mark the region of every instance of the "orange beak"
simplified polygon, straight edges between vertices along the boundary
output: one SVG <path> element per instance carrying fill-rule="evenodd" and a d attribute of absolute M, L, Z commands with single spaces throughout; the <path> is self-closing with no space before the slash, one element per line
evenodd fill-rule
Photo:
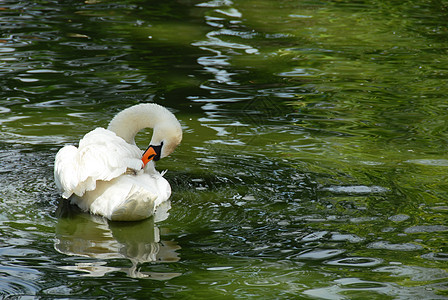
<path fill-rule="evenodd" d="M 145 167 L 147 163 L 155 158 L 157 154 L 155 150 L 151 145 L 144 153 L 142 157 L 143 164 L 143 168 Z"/>

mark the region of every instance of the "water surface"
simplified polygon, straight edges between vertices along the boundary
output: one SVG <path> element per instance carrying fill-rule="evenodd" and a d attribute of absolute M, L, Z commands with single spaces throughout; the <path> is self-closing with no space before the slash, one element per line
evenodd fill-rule
<path fill-rule="evenodd" d="M 213 294 L 216 298 L 391 299 L 444 299 L 448 298 L 447 198 L 447 127 L 448 29 L 446 23 L 447 6 L 442 2 L 410 1 L 399 3 L 375 1 L 237 1 L 83 1 L 3 2 L 0 6 L 0 273 L 0 294 L 6 296 L 129 298 L 154 298 L 201 299 Z M 117 112 L 133 104 L 155 102 L 170 108 L 182 122 L 185 138 L 174 154 L 158 163 L 158 170 L 169 170 L 166 175 L 173 189 L 169 214 L 137 223 L 115 223 L 80 212 L 61 200 L 53 181 L 53 158 L 59 148 L 66 144 L 75 144 L 87 132 L 98 126 L 105 126 Z M 138 144 L 145 147 L 150 138 L 150 131 L 138 135 Z"/>

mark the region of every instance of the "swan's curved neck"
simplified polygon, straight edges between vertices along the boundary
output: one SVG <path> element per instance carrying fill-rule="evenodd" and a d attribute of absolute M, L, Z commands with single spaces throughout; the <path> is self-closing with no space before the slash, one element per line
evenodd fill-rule
<path fill-rule="evenodd" d="M 156 104 L 149 103 L 151 104 L 141 104 L 133 106 L 118 113 L 110 122 L 107 129 L 115 132 L 118 136 L 122 138 L 127 142 L 131 144 L 135 144 L 135 135 L 141 130 L 145 128 L 153 128 L 156 132 L 156 128 L 170 123 L 173 118 L 177 121 L 174 116 L 165 108 Z"/>

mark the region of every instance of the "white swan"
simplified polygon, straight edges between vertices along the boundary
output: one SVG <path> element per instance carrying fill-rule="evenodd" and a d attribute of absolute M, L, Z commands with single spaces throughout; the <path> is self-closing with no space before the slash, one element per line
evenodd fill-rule
<path fill-rule="evenodd" d="M 154 162 L 171 154 L 182 139 L 182 130 L 179 122 L 174 115 L 165 108 L 156 104 L 139 104 L 126 109 L 117 114 L 109 124 L 108 129 L 97 128 L 87 134 L 80 140 L 78 148 L 68 145 L 59 150 L 55 158 L 54 175 L 56 184 L 62 193 L 62 197 L 68 199 L 85 211 L 106 217 L 110 220 L 125 221 L 133 221 L 145 219 L 153 215 L 158 205 L 169 198 L 171 193 L 170 185 L 162 175 L 155 170 Z M 148 127 L 154 129 L 149 148 L 144 152 L 137 147 L 134 139 L 136 134 L 141 130 Z"/>

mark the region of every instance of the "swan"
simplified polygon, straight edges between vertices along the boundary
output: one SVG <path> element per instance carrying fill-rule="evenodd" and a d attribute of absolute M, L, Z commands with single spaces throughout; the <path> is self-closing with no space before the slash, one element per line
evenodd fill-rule
<path fill-rule="evenodd" d="M 118 113 L 110 122 L 107 128 L 96 128 L 85 135 L 80 141 L 78 147 L 68 145 L 61 148 L 55 156 L 54 171 L 55 182 L 63 197 L 83 210 L 106 218 L 113 221 L 135 221 L 145 219 L 153 215 L 157 207 L 169 198 L 171 193 L 171 188 L 167 180 L 155 168 L 154 162 L 171 154 L 181 141 L 182 137 L 181 125 L 175 116 L 167 109 L 154 103 L 147 103 L 132 106 Z M 152 138 L 146 151 L 140 150 L 135 143 L 135 135 L 144 128 L 153 128 Z"/>

